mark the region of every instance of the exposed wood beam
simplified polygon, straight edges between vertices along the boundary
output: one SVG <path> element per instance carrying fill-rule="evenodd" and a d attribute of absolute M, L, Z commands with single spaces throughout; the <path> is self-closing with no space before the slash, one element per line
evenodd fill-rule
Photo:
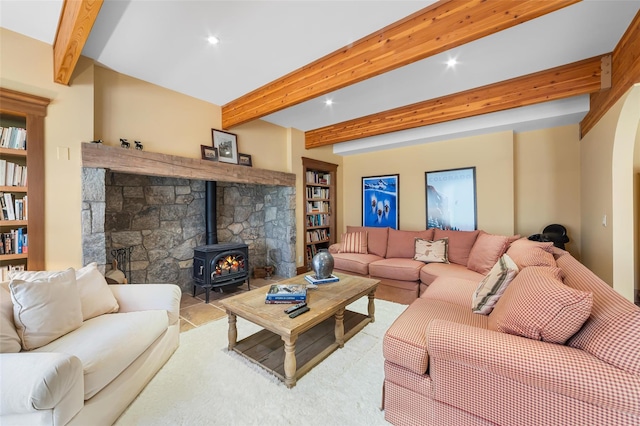
<path fill-rule="evenodd" d="M 282 77 L 227 104 L 222 107 L 222 127 L 226 129 L 261 117 L 403 66 L 514 26 L 578 2 L 579 0 L 556 0 L 534 1 L 508 0 L 493 1 L 479 0 L 442 0 L 434 4 Z"/>
<path fill-rule="evenodd" d="M 69 84 L 70 79 L 99 12 L 104 0 L 64 0 L 57 31 L 53 47 L 54 61 L 54 82 L 62 84 Z"/>
<path fill-rule="evenodd" d="M 580 126 L 581 136 L 584 136 L 625 93 L 635 84 L 640 82 L 640 13 L 639 11 L 612 53 L 610 84 L 611 88 L 597 93 L 592 93 L 590 97 L 590 110 L 582 121 Z"/>
<path fill-rule="evenodd" d="M 595 57 L 567 65 L 435 99 L 429 100 L 312 130 L 305 133 L 305 145 L 307 149 L 403 130 L 524 106 L 595 92 L 601 89 L 601 57 Z"/>

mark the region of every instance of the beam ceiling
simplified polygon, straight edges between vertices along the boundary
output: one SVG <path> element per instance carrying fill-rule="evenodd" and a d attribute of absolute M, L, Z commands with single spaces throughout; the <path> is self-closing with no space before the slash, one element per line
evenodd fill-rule
<path fill-rule="evenodd" d="M 53 45 L 54 65 L 54 81 L 57 83 L 68 85 L 79 58 L 103 3 L 103 0 L 64 0 L 55 40 Z"/>
<path fill-rule="evenodd" d="M 429 125 L 494 112 L 580 95 L 598 92 L 601 88 L 601 66 L 603 57 L 596 57 L 509 80 L 439 98 L 405 106 L 313 130 L 305 132 L 305 145 L 307 149 Z"/>
<path fill-rule="evenodd" d="M 535 1 L 503 0 L 499 1 L 471 0 L 442 0 L 426 8 L 364 38 L 245 95 L 227 104 L 222 107 L 222 126 L 226 129 L 253 120 L 406 65 L 522 23 L 578 2 L 579 0 L 557 0 Z"/>

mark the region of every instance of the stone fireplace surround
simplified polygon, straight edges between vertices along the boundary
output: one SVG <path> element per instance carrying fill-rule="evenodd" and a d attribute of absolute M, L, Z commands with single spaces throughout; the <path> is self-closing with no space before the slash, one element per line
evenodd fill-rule
<path fill-rule="evenodd" d="M 205 180 L 217 181 L 217 230 L 219 242 L 243 242 L 249 245 L 250 272 L 254 266 L 274 265 L 277 275 L 290 278 L 296 274 L 295 253 L 296 232 L 295 217 L 295 175 L 247 167 L 138 151 L 95 144 L 83 144 L 82 195 L 83 201 L 82 212 L 83 263 L 96 262 L 105 270 L 111 269 L 111 249 L 134 246 L 131 256 L 131 283 L 176 283 L 185 291 L 192 291 L 193 248 L 205 244 Z"/>

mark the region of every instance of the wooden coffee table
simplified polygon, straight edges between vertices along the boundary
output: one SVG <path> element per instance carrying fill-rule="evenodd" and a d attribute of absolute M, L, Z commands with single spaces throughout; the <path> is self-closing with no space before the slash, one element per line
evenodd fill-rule
<path fill-rule="evenodd" d="M 307 289 L 307 301 L 310 311 L 292 319 L 282 311 L 292 305 L 286 304 L 265 304 L 265 297 L 269 287 L 263 287 L 219 301 L 227 311 L 229 324 L 228 337 L 229 342 L 228 349 L 238 353 L 276 375 L 290 388 L 296 385 L 296 381 L 349 339 L 375 318 L 374 294 L 379 282 L 378 280 L 336 273 L 340 281 L 333 283 L 319 285 L 317 289 Z M 238 342 L 236 325 L 237 315 L 264 328 L 264 329 Z M 344 308 L 364 295 L 368 296 L 368 315 L 352 312 Z M 293 278 L 278 282 L 278 284 L 307 284 L 303 274 Z"/>

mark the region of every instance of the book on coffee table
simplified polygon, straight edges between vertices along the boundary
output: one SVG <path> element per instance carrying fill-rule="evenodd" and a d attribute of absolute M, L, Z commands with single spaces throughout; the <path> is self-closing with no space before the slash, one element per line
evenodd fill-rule
<path fill-rule="evenodd" d="M 306 301 L 307 291 L 305 284 L 272 284 L 266 294 L 265 303 L 298 303 Z"/>
<path fill-rule="evenodd" d="M 305 275 L 305 280 L 312 284 L 317 284 L 315 285 L 330 283 L 339 281 L 338 277 L 334 275 L 330 275 L 329 277 L 322 279 L 316 278 L 316 276 L 314 275 Z"/>

